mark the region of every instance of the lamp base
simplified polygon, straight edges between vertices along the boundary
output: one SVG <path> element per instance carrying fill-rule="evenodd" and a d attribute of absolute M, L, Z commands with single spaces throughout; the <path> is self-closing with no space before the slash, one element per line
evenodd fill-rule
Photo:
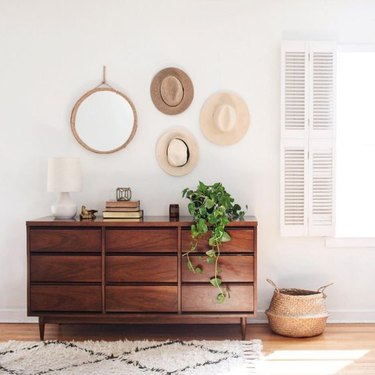
<path fill-rule="evenodd" d="M 70 219 L 74 218 L 77 212 L 77 206 L 72 200 L 69 194 L 69 192 L 61 192 L 58 199 L 51 207 L 51 211 L 53 216 L 57 219 Z"/>

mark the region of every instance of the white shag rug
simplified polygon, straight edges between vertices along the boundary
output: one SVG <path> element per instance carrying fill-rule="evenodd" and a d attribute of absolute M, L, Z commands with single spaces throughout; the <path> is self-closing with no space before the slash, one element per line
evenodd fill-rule
<path fill-rule="evenodd" d="M 0 374 L 13 375 L 82 375 L 86 374 L 105 375 L 115 374 L 128 375 L 222 375 L 239 375 L 256 374 L 256 366 L 261 353 L 261 340 L 243 341 L 227 341 L 116 341 L 112 342 L 100 341 L 69 342 L 57 341 L 31 342 L 10 341 L 5 343 L 0 343 Z"/>

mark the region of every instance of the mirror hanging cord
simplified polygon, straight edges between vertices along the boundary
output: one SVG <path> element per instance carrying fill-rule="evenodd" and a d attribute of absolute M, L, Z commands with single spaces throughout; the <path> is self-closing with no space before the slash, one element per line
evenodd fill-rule
<path fill-rule="evenodd" d="M 95 88 L 99 88 L 103 86 L 108 86 L 106 87 L 113 89 L 114 91 L 114 88 L 106 82 L 106 67 L 107 66 L 103 65 L 102 78 L 102 82 Z"/>

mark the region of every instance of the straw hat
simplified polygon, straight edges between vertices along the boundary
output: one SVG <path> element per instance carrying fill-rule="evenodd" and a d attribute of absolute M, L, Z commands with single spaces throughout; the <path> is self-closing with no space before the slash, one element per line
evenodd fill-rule
<path fill-rule="evenodd" d="M 174 176 L 180 176 L 185 175 L 191 172 L 197 164 L 199 155 L 199 150 L 198 145 L 193 135 L 186 130 L 180 128 L 176 128 L 163 134 L 158 140 L 156 147 L 156 158 L 161 168 L 167 173 Z"/>
<path fill-rule="evenodd" d="M 208 98 L 201 109 L 200 118 L 200 123 L 201 129 L 207 139 L 214 143 L 221 145 L 230 145 L 239 141 L 246 133 L 248 129 L 250 120 L 249 112 L 246 104 L 241 97 L 236 94 L 227 92 L 219 92 Z"/>
<path fill-rule="evenodd" d="M 150 89 L 151 97 L 154 104 L 160 111 L 166 114 L 171 115 L 179 114 L 188 108 L 192 101 L 194 94 L 194 90 L 192 82 L 187 74 L 178 68 L 170 67 L 162 70 L 156 74 L 152 81 Z"/>

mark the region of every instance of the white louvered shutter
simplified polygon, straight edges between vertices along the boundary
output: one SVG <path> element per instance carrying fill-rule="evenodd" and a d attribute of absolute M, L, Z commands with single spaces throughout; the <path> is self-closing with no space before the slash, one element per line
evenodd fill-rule
<path fill-rule="evenodd" d="M 326 236 L 333 234 L 334 224 L 334 203 L 335 107 L 335 71 L 336 67 L 335 44 L 330 42 L 285 41 L 282 46 L 281 135 L 281 236 Z"/>
<path fill-rule="evenodd" d="M 281 207 L 280 211 L 281 235 L 286 236 L 307 236 L 307 179 L 306 175 L 307 171 L 308 111 L 308 82 L 307 77 L 309 73 L 308 56 L 308 44 L 304 41 L 287 41 L 282 44 L 281 61 L 281 146 L 280 150 L 281 170 Z"/>
<path fill-rule="evenodd" d="M 315 139 L 310 141 L 309 148 L 309 183 L 308 192 L 309 190 L 308 232 L 310 236 L 333 236 L 334 224 L 334 145 L 332 141 L 328 139 Z"/>
<path fill-rule="evenodd" d="M 314 236 L 329 236 L 334 235 L 334 207 L 335 147 L 335 110 L 336 70 L 336 47 L 334 42 L 310 42 L 309 50 L 310 56 L 310 72 L 309 117 L 310 121 L 309 126 L 309 195 L 308 204 L 309 208 L 308 217 L 309 235 Z"/>
<path fill-rule="evenodd" d="M 308 109 L 307 104 L 308 97 L 307 76 L 309 72 L 307 47 L 307 43 L 303 41 L 291 41 L 289 42 L 284 42 L 282 46 L 282 61 L 281 84 L 282 89 L 281 94 L 281 117 L 282 125 L 281 134 L 282 138 L 305 138 L 307 130 Z"/>
<path fill-rule="evenodd" d="M 310 60 L 309 63 L 309 75 L 310 79 L 309 92 L 309 117 L 310 121 L 309 126 L 309 139 L 331 139 L 335 138 L 335 86 L 336 59 L 335 44 L 332 42 L 310 42 L 309 49 Z"/>
<path fill-rule="evenodd" d="M 307 235 L 307 184 L 306 171 L 308 166 L 307 149 L 304 139 L 284 139 L 281 143 L 281 174 L 282 178 L 281 185 L 281 232 L 283 236 L 303 236 Z"/>

